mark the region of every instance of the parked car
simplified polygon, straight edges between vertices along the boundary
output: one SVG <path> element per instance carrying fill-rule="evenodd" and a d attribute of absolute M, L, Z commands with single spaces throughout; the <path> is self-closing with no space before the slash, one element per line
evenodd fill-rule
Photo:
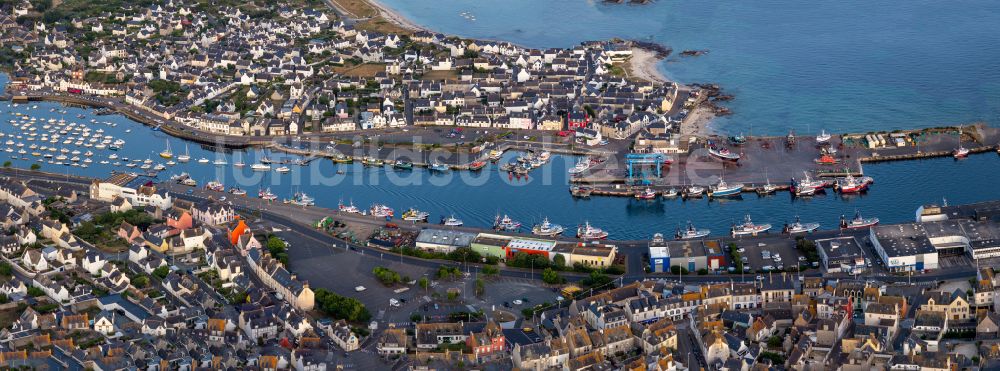
<path fill-rule="evenodd" d="M 355 289 L 356 292 L 361 292 L 366 290 L 366 287 L 362 286 L 356 286 Z"/>

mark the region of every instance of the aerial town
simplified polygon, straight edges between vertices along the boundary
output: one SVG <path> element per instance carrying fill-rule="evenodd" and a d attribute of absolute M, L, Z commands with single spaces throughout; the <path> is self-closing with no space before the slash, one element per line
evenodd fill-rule
<path fill-rule="evenodd" d="M 651 231 L 641 239 L 613 239 L 587 221 L 572 239 L 547 218 L 524 234 L 520 223 L 498 214 L 492 230 L 464 224 L 453 215 L 433 225 L 425 213 L 362 212 L 352 204 L 318 206 L 299 191 L 291 201 L 238 196 L 217 182 L 202 187 L 128 171 L 89 177 L 51 167 L 18 168 L 8 161 L 0 172 L 0 366 L 6 369 L 99 370 L 259 369 L 264 370 L 729 370 L 1000 370 L 1000 218 L 1000 200 L 963 204 L 894 205 L 915 212 L 913 221 L 886 223 L 857 213 L 833 230 L 797 220 L 780 228 L 746 219 L 722 236 L 688 225 L 675 231 Z M 569 49 L 533 49 L 502 41 L 483 41 L 344 18 L 344 1 L 235 1 L 165 0 L 96 2 L 15 0 L 0 2 L 0 62 L 9 80 L 3 95 L 12 104 L 42 101 L 101 108 L 186 140 L 236 148 L 259 146 L 303 156 L 338 159 L 357 147 L 351 138 L 381 135 L 401 142 L 445 128 L 453 135 L 430 145 L 483 155 L 418 165 L 441 171 L 481 169 L 507 151 L 531 148 L 537 135 L 551 135 L 546 151 L 498 167 L 512 174 L 551 151 L 589 157 L 574 170 L 572 196 L 608 195 L 642 199 L 708 195 L 715 198 L 788 189 L 794 197 L 807 198 L 832 186 L 839 193 L 863 193 L 875 180 L 862 174 L 862 163 L 999 151 L 1000 130 L 983 124 L 887 133 L 773 137 L 711 136 L 703 127 L 710 116 L 727 113 L 718 87 L 677 84 L 644 69 L 670 52 L 654 44 L 625 40 L 586 42 Z M 673 162 L 694 158 L 700 149 L 728 174 L 700 187 L 687 178 L 664 176 Z M 416 164 L 388 157 L 379 147 L 347 158 L 399 168 Z M 797 177 L 805 170 L 834 181 L 814 183 L 808 174 L 786 186 L 772 184 L 764 166 L 777 178 Z M 168 145 L 148 144 L 164 159 L 179 159 Z M 9 123 L 35 131 L 34 119 L 20 116 Z M 55 118 L 65 135 L 90 135 Z M 332 144 L 327 148 L 291 145 L 290 139 Z M 627 164 L 627 171 L 602 167 L 604 162 Z"/>

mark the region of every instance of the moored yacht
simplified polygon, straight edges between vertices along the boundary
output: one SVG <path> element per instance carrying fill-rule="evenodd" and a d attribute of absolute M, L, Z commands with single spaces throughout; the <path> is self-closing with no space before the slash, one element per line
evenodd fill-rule
<path fill-rule="evenodd" d="M 879 219 L 874 217 L 870 218 L 863 218 L 858 210 L 857 210 L 853 219 L 847 220 L 843 215 L 841 218 L 841 229 L 858 229 L 867 228 L 879 224 Z"/>
<path fill-rule="evenodd" d="M 560 225 L 551 223 L 547 218 L 543 218 L 543 222 L 539 224 L 532 227 L 532 233 L 539 236 L 551 237 L 561 235 L 565 229 Z"/>
<path fill-rule="evenodd" d="M 749 214 L 747 214 L 744 219 L 744 222 L 740 224 L 734 224 L 731 229 L 731 233 L 733 237 L 745 235 L 751 235 L 756 236 L 757 234 L 765 232 L 772 228 L 770 224 L 755 224 L 751 219 Z"/>
<path fill-rule="evenodd" d="M 588 223 L 590 222 L 585 222 L 584 224 L 578 227 L 577 234 L 577 238 L 588 240 L 597 240 L 604 239 L 608 237 L 608 233 L 601 229 L 593 226 Z"/>
<path fill-rule="evenodd" d="M 783 232 L 789 234 L 810 233 L 816 230 L 820 227 L 820 223 L 802 223 L 797 215 L 794 222 L 790 224 L 786 224 L 783 229 Z"/>
<path fill-rule="evenodd" d="M 677 239 L 693 239 L 705 237 L 711 233 L 709 229 L 699 229 L 694 226 L 692 222 L 688 222 L 687 227 L 682 230 L 678 230 L 675 235 Z"/>
<path fill-rule="evenodd" d="M 460 219 L 458 219 L 453 215 L 450 216 L 446 218 L 442 216 L 441 224 L 445 226 L 461 226 L 465 223 Z"/>
<path fill-rule="evenodd" d="M 429 213 L 422 211 L 416 209 L 411 207 L 407 211 L 402 214 L 402 219 L 406 221 L 423 222 L 427 221 L 429 217 Z"/>
<path fill-rule="evenodd" d="M 520 229 L 522 225 L 521 223 L 512 219 L 507 215 L 502 215 L 504 216 L 497 215 L 495 219 L 494 225 L 494 229 L 498 231 L 514 232 Z"/>

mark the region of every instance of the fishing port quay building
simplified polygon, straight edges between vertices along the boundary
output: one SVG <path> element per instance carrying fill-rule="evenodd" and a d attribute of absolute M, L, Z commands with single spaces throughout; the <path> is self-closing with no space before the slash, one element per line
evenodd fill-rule
<path fill-rule="evenodd" d="M 468 248 L 484 256 L 494 257 L 503 260 L 512 259 L 519 254 L 523 254 L 541 256 L 550 261 L 554 260 L 556 256 L 562 256 L 566 265 L 580 264 L 596 268 L 611 267 L 618 255 L 618 247 L 613 244 L 597 242 L 573 242 L 550 239 L 513 236 L 487 232 L 475 233 L 452 231 L 429 228 L 421 230 L 416 239 L 415 246 L 425 250 L 439 252 L 449 252 L 459 248 Z"/>
<path fill-rule="evenodd" d="M 870 229 L 870 239 L 876 253 L 890 271 L 922 271 L 940 268 L 939 259 L 958 256 L 967 256 L 976 261 L 990 260 L 1000 256 L 1000 224 L 996 217 L 982 220 L 964 218 L 890 225 L 875 226 Z M 996 205 L 991 204 L 980 207 L 992 208 Z M 978 214 L 973 215 L 987 215 L 982 213 Z"/>

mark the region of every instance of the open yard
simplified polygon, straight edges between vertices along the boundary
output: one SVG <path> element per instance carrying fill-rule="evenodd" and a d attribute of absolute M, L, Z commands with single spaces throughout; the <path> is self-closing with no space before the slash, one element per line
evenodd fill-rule
<path fill-rule="evenodd" d="M 443 70 L 441 71 L 430 71 L 424 74 L 421 78 L 423 80 L 433 81 L 440 80 L 458 80 L 458 75 L 457 71 L 453 70 Z"/>
<path fill-rule="evenodd" d="M 334 72 L 342 74 L 346 76 L 367 77 L 374 77 L 377 73 L 385 71 L 385 64 L 369 63 L 365 63 L 359 65 L 338 67 L 334 68 Z"/>

